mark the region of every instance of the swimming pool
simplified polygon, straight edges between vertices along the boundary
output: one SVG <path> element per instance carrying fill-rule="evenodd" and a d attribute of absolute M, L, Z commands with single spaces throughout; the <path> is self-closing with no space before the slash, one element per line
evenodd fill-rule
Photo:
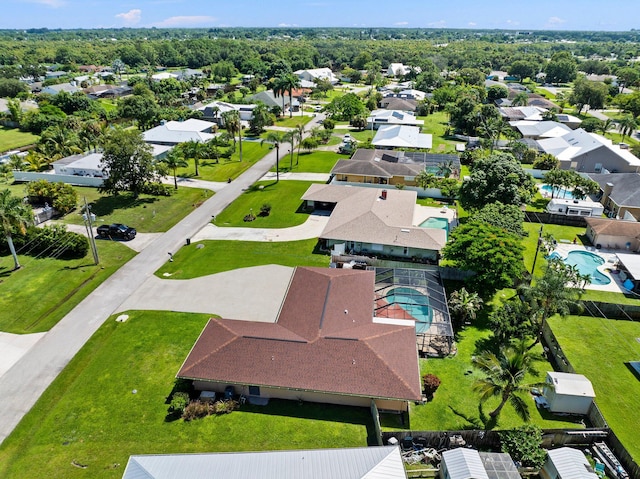
<path fill-rule="evenodd" d="M 432 319 L 432 312 L 429 306 L 429 301 L 428 297 L 416 289 L 404 287 L 396 287 L 389 291 L 386 297 L 388 304 L 396 304 L 406 311 L 409 315 L 415 319 L 415 328 L 417 334 L 425 333 L 430 327 Z"/>
<path fill-rule="evenodd" d="M 573 199 L 573 195 L 571 190 L 569 190 L 559 187 L 555 187 L 555 188 L 548 184 L 543 184 L 540 188 L 543 192 L 547 193 L 550 197 L 553 193 L 553 198 L 568 199 Z"/>
<path fill-rule="evenodd" d="M 589 275 L 591 279 L 591 284 L 598 285 L 605 285 L 611 283 L 611 279 L 596 269 L 597 267 L 602 265 L 606 262 L 601 256 L 587 251 L 570 251 L 564 261 L 565 263 L 574 266 L 576 266 L 581 275 Z"/>
<path fill-rule="evenodd" d="M 448 237 L 448 232 L 449 222 L 447 218 L 435 217 L 429 217 L 418 226 L 424 228 L 443 229 Z"/>

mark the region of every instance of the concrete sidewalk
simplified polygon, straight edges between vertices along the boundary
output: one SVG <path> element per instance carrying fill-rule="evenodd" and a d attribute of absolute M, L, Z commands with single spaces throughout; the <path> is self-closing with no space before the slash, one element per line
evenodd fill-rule
<path fill-rule="evenodd" d="M 202 180 L 194 178 L 178 177 L 177 180 L 178 186 L 181 187 L 197 188 L 209 190 L 216 192 L 221 190 L 226 187 L 230 183 L 226 182 L 215 182 Z M 162 183 L 167 185 L 174 186 L 175 185 L 173 177 L 163 177 L 161 180 Z"/>
<path fill-rule="evenodd" d="M 262 228 L 240 227 L 220 227 L 210 223 L 205 226 L 196 234 L 191 239 L 192 241 L 213 240 L 237 240 L 248 241 L 281 242 L 296 241 L 314 238 L 318 238 L 324 229 L 330 217 L 312 213 L 304 224 L 288 228 Z"/>
<path fill-rule="evenodd" d="M 331 175 L 328 173 L 310 173 L 282 172 L 278 175 L 280 180 L 312 181 L 317 182 L 327 182 Z M 276 172 L 268 171 L 260 180 L 276 180 Z"/>

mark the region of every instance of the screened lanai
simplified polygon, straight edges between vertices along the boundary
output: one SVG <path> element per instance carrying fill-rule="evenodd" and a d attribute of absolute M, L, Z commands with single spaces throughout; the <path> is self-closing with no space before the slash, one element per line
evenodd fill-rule
<path fill-rule="evenodd" d="M 453 353 L 454 334 L 448 309 L 445 291 L 438 270 L 401 268 L 376 268 L 374 316 L 384 318 L 415 321 L 417 344 L 419 353 L 424 356 L 441 356 Z"/>

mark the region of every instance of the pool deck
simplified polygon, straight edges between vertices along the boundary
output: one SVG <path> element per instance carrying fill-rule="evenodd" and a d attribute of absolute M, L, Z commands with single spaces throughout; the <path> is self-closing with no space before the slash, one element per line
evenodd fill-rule
<path fill-rule="evenodd" d="M 448 220 L 449 224 L 449 230 L 451 230 L 457 226 L 457 220 L 456 211 L 454 208 L 450 208 L 445 205 L 439 208 L 419 205 L 415 206 L 413 220 L 413 226 L 417 227 L 418 226 L 429 218 L 444 218 Z"/>
<path fill-rule="evenodd" d="M 564 259 L 570 251 L 587 251 L 596 254 L 604 259 L 605 263 L 597 268 L 604 275 L 611 279 L 611 283 L 604 285 L 600 285 L 590 284 L 584 289 L 615 292 L 618 293 L 624 293 L 627 291 L 623 287 L 618 274 L 612 274 L 605 269 L 614 270 L 618 260 L 616 254 L 616 250 L 601 249 L 597 250 L 591 246 L 588 247 L 580 245 L 568 244 L 558 244 L 554 250 Z"/>

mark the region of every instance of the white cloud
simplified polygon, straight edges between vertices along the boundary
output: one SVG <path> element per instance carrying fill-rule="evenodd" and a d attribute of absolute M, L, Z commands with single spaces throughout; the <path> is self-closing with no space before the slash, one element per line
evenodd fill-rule
<path fill-rule="evenodd" d="M 212 24 L 216 21 L 216 17 L 201 15 L 194 16 L 178 16 L 170 17 L 160 22 L 154 23 L 153 26 L 158 27 L 165 27 L 169 28 L 176 27 L 185 27 L 206 24 Z"/>
<path fill-rule="evenodd" d="M 511 20 L 510 19 L 505 21 L 506 24 L 512 26 L 517 26 L 521 23 L 519 21 Z"/>
<path fill-rule="evenodd" d="M 401 22 L 396 22 L 395 21 L 394 26 L 405 26 L 409 24 L 409 22 L 405 21 L 399 21 Z"/>
<path fill-rule="evenodd" d="M 567 21 L 563 19 L 555 16 L 554 17 L 550 17 L 547 21 L 547 25 L 552 26 L 557 26 L 562 24 L 566 22 Z"/>
<path fill-rule="evenodd" d="M 298 25 L 294 23 L 295 24 L 281 23 L 280 23 L 276 26 L 281 27 L 298 27 Z"/>
<path fill-rule="evenodd" d="M 427 26 L 431 28 L 442 28 L 446 27 L 446 21 L 444 20 L 438 20 L 440 21 L 432 22 L 428 23 Z"/>
<path fill-rule="evenodd" d="M 127 12 L 123 13 L 116 14 L 115 17 L 123 21 L 127 25 L 135 25 L 139 23 L 141 19 L 141 13 L 142 13 L 141 9 L 133 9 Z"/>
<path fill-rule="evenodd" d="M 477 23 L 475 22 L 468 22 L 468 26 L 473 27 L 477 26 Z"/>
<path fill-rule="evenodd" d="M 66 5 L 68 1 L 64 0 L 23 0 L 29 3 L 35 3 L 47 6 L 51 8 L 58 8 Z"/>

